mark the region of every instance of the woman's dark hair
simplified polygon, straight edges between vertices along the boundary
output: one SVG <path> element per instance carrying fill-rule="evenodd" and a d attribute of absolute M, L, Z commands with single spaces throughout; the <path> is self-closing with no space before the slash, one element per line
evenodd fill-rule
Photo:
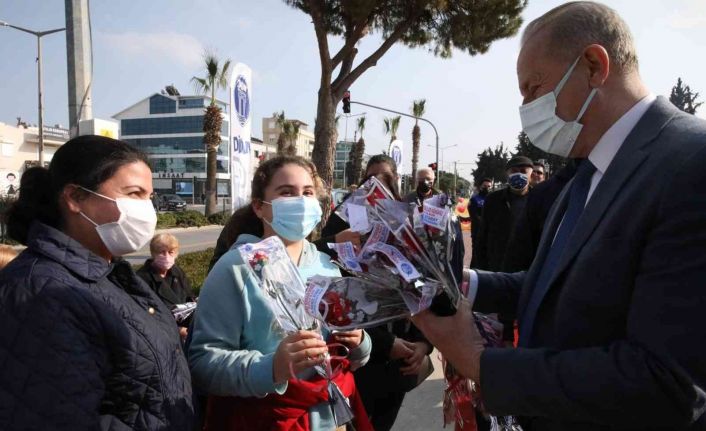
<path fill-rule="evenodd" d="M 142 162 L 149 166 L 147 157 L 141 152 L 125 142 L 101 136 L 87 135 L 69 140 L 56 151 L 48 169 L 43 167 L 33 167 L 24 172 L 20 181 L 19 198 L 8 211 L 7 218 L 8 236 L 25 245 L 29 229 L 35 220 L 61 230 L 63 223 L 63 219 L 60 209 L 59 198 L 66 185 L 75 184 L 90 190 L 97 190 L 102 183 L 114 176 L 117 170 L 125 165 L 136 162 Z"/>
<path fill-rule="evenodd" d="M 254 174 L 251 185 L 251 202 L 235 211 L 225 227 L 225 234 L 228 247 L 232 246 L 240 235 L 245 234 L 250 234 L 259 237 L 264 236 L 264 229 L 262 221 L 258 218 L 251 203 L 264 200 L 265 190 L 278 170 L 287 165 L 292 164 L 300 166 L 307 170 L 311 175 L 317 190 L 317 195 L 320 191 L 320 187 L 321 183 L 316 172 L 316 169 L 311 162 L 299 156 L 292 156 L 284 155 L 272 158 L 261 163 Z"/>
<path fill-rule="evenodd" d="M 390 156 L 383 154 L 378 154 L 371 157 L 368 161 L 366 165 L 365 173 L 367 173 L 371 166 L 382 163 L 388 164 L 391 168 L 391 169 L 395 176 L 398 175 L 396 163 Z"/>

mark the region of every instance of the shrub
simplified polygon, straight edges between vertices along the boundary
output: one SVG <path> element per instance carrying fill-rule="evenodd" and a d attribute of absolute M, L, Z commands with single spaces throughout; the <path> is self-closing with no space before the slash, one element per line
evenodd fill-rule
<path fill-rule="evenodd" d="M 185 273 L 187 278 L 190 282 L 195 294 L 198 295 L 206 277 L 210 261 L 214 252 L 214 248 L 210 248 L 203 251 L 189 253 L 181 255 L 177 258 L 176 263 Z"/>
<path fill-rule="evenodd" d="M 231 212 L 229 211 L 221 211 L 223 212 L 219 212 L 209 215 L 207 218 L 210 224 L 224 225 L 227 223 L 231 216 Z"/>
<path fill-rule="evenodd" d="M 158 213 L 157 218 L 157 228 L 161 229 L 175 227 L 177 222 L 177 220 L 173 213 L 166 212 L 168 213 Z"/>
<path fill-rule="evenodd" d="M 209 223 L 208 219 L 204 215 L 197 211 L 191 210 L 175 214 L 176 222 L 176 226 L 181 227 L 198 227 L 208 225 Z"/>

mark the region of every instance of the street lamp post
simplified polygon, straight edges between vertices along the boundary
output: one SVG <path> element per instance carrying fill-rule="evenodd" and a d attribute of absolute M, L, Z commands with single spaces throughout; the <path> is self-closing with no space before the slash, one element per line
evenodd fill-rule
<path fill-rule="evenodd" d="M 10 27 L 20 31 L 34 35 L 37 39 L 37 60 L 38 82 L 38 128 L 39 140 L 38 157 L 40 166 L 44 168 L 44 143 L 43 120 L 43 93 L 42 70 L 42 59 L 41 38 L 44 36 L 66 30 L 65 28 L 61 28 L 45 31 L 34 31 L 10 24 L 6 22 L 0 21 L 0 26 Z"/>
<path fill-rule="evenodd" d="M 436 162 L 438 167 L 439 157 L 439 137 L 438 132 L 434 124 L 429 120 L 425 118 L 421 117 L 416 117 L 412 115 L 397 111 L 374 105 L 361 102 L 354 101 L 350 101 L 350 104 L 356 104 L 366 106 L 371 108 L 380 110 L 415 119 L 428 123 L 433 129 L 435 133 L 436 143 Z M 439 180 L 437 177 L 437 187 L 439 184 Z"/>

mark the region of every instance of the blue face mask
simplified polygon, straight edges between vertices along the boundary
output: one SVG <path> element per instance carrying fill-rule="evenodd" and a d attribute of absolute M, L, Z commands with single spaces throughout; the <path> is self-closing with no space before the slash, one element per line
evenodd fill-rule
<path fill-rule="evenodd" d="M 271 202 L 262 201 L 272 206 L 272 223 L 264 219 L 261 220 L 271 226 L 277 235 L 285 239 L 292 241 L 298 241 L 307 237 L 313 230 L 321 220 L 322 210 L 319 201 L 312 197 L 299 196 L 295 197 L 283 197 L 275 199 Z"/>
<path fill-rule="evenodd" d="M 523 190 L 527 186 L 529 181 L 529 177 L 527 174 L 518 172 L 519 173 L 514 173 L 509 176 L 508 182 L 511 188 L 515 190 Z"/>

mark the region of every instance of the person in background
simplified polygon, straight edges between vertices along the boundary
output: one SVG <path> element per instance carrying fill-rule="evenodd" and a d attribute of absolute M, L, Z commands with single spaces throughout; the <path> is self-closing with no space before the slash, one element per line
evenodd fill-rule
<path fill-rule="evenodd" d="M 486 197 L 487 197 L 492 186 L 492 180 L 489 178 L 483 178 L 476 194 L 471 198 L 469 210 L 471 218 L 471 231 L 473 240 L 475 240 L 480 229 L 482 220 L 482 213 Z"/>
<path fill-rule="evenodd" d="M 360 234 L 356 232 L 352 232 L 348 223 L 338 216 L 334 210 L 323 228 L 321 232 L 321 238 L 314 242 L 320 252 L 326 253 L 334 259 L 336 256 L 335 252 L 328 247 L 328 243 L 334 243 L 351 242 L 356 248 L 361 246 L 361 241 Z M 366 166 L 363 182 L 373 176 L 377 177 L 384 184 L 397 200 L 401 200 L 397 184 L 399 179 L 397 171 L 396 164 L 392 158 L 383 154 L 379 154 L 371 157 Z"/>
<path fill-rule="evenodd" d="M 28 169 L 22 176 L 19 198 L 8 211 L 8 235 L 28 247 L 0 273 L 0 325 L 3 329 L 0 346 L 3 365 L 0 369 L 0 430 L 76 430 L 103 429 L 156 431 L 191 430 L 193 423 L 191 380 L 174 319 L 170 312 L 121 256 L 134 252 L 147 244 L 154 234 L 156 215 L 151 203 L 152 176 L 146 156 L 124 142 L 100 136 L 80 136 L 65 143 L 54 154 L 49 168 L 37 167 Z"/>
<path fill-rule="evenodd" d="M 483 208 L 481 225 L 477 236 L 473 242 L 473 255 L 471 267 L 483 270 L 494 271 L 501 270 L 509 239 L 514 227 L 524 208 L 530 188 L 529 180 L 533 167 L 533 161 L 523 156 L 515 156 L 506 164 L 506 172 L 508 176 L 508 187 L 489 194 L 485 200 Z"/>
<path fill-rule="evenodd" d="M 531 174 L 530 181 L 530 186 L 534 187 L 543 182 L 547 179 L 546 176 L 546 169 L 543 163 L 536 161 L 533 166 L 533 170 Z"/>
<path fill-rule="evenodd" d="M 150 242 L 150 248 L 151 258 L 147 259 L 137 273 L 159 297 L 166 306 L 171 310 L 177 305 L 196 301 L 196 297 L 184 272 L 175 262 L 179 254 L 179 244 L 176 236 L 166 233 L 162 233 L 154 236 Z M 186 338 L 190 320 L 188 319 L 179 325 L 182 339 Z"/>
<path fill-rule="evenodd" d="M 324 353 L 328 352 L 327 343 L 316 331 L 298 331 L 287 335 L 278 330 L 274 314 L 268 306 L 262 289 L 251 275 L 249 265 L 243 262 L 238 249 L 231 249 L 218 260 L 205 281 L 195 316 L 188 357 L 195 384 L 199 390 L 209 394 L 205 430 L 333 430 L 337 428 L 326 389 L 327 381 L 319 376 L 312 367 L 322 362 Z M 340 276 L 340 272 L 325 254 L 319 253 L 313 244 L 305 239 L 318 224 L 322 215 L 317 179 L 308 162 L 299 156 L 279 156 L 261 163 L 255 172 L 251 188 L 252 202 L 233 213 L 234 225 L 238 227 L 236 245 L 255 243 L 275 235 L 284 243 L 288 254 L 304 281 L 313 275 Z M 350 349 L 348 357 L 350 366 L 334 376 L 334 380 L 351 402 L 356 429 L 366 431 L 371 430 L 364 408 L 358 396 L 351 371 L 365 364 L 369 359 L 371 347 L 370 340 L 363 330 L 322 334 L 330 342 L 342 343 Z"/>
<path fill-rule="evenodd" d="M 17 257 L 18 253 L 14 248 L 8 245 L 0 245 L 0 270 L 9 264 L 10 261 Z"/>
<path fill-rule="evenodd" d="M 434 189 L 435 175 L 434 170 L 428 167 L 419 168 L 416 174 L 416 189 L 405 197 L 404 201 L 410 203 L 415 203 L 417 204 L 439 193 Z"/>

